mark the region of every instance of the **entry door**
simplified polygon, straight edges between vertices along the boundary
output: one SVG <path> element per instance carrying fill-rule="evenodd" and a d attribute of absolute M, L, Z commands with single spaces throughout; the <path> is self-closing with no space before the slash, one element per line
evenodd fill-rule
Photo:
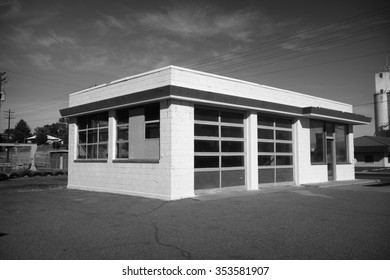
<path fill-rule="evenodd" d="M 329 181 L 334 180 L 334 165 L 335 167 L 334 160 L 334 140 L 332 139 L 327 139 L 327 163 L 328 179 Z"/>

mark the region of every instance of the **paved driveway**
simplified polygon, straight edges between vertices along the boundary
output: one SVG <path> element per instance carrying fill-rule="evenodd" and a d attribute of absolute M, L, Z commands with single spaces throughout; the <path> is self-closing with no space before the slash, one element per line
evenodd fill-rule
<path fill-rule="evenodd" d="M 250 192 L 237 192 L 221 195 L 208 195 L 196 198 L 169 202 L 151 199 L 119 195 L 71 190 L 60 188 L 41 190 L 0 191 L 0 259 L 7 259 L 390 259 L 390 186 L 386 184 L 368 184 L 337 187 L 273 188 Z"/>

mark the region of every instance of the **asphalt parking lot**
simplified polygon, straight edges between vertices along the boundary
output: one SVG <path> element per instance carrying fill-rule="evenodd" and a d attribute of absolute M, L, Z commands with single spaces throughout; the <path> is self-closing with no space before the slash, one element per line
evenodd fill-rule
<path fill-rule="evenodd" d="M 63 187 L 22 189 L 0 188 L 0 259 L 159 259 L 288 259 L 390 259 L 390 184 L 369 182 L 351 185 L 334 186 L 269 188 L 251 192 L 239 191 L 222 194 L 207 195 L 175 201 L 167 201 L 112 194 L 70 190 Z"/>

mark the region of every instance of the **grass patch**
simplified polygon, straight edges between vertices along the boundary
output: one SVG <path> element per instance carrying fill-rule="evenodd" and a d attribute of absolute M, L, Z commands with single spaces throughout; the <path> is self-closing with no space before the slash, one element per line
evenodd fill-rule
<path fill-rule="evenodd" d="M 36 177 L 23 177 L 10 180 L 0 181 L 0 191 L 15 191 L 19 192 L 34 191 L 46 190 L 61 189 L 66 189 L 68 179 L 67 176 L 54 176 L 42 177 L 38 176 Z"/>

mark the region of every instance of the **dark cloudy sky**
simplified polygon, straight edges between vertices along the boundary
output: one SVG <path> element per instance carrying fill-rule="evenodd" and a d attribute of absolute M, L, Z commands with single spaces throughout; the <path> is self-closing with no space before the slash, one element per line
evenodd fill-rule
<path fill-rule="evenodd" d="M 78 90 L 169 65 L 181 66 L 322 97 L 353 104 L 355 112 L 373 117 L 374 74 L 382 70 L 386 63 L 386 54 L 390 54 L 390 8 L 387 0 L 351 1 L 338 0 L 316 1 L 247 0 L 235 1 L 181 1 L 117 0 L 113 1 L 71 0 L 0 0 L 0 70 L 8 72 L 9 82 L 6 86 L 7 99 L 2 105 L 1 111 L 10 109 L 15 112 L 14 126 L 18 120 L 23 119 L 33 128 L 57 121 L 60 116 L 58 110 L 67 107 L 68 94 Z M 355 128 L 356 135 L 373 134 L 373 125 Z M 5 130 L 8 121 L 0 114 L 0 131 Z"/>

